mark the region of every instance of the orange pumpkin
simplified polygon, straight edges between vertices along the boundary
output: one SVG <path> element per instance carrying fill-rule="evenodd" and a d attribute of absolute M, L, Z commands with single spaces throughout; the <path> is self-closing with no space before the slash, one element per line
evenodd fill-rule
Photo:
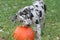
<path fill-rule="evenodd" d="M 23 26 L 19 26 L 15 29 L 14 34 L 14 38 L 17 40 L 34 40 L 34 32 L 30 27 L 26 26 L 27 27 Z"/>

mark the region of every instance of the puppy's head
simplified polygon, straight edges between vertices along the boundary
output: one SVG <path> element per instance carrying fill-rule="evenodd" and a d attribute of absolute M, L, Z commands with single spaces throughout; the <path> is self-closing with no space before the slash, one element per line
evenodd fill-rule
<path fill-rule="evenodd" d="M 12 21 L 15 22 L 16 20 L 17 18 L 18 20 L 18 21 L 25 25 L 30 25 L 31 23 L 30 17 L 29 13 L 30 13 L 29 9 L 26 7 L 24 8 L 17 13 L 13 18 Z"/>

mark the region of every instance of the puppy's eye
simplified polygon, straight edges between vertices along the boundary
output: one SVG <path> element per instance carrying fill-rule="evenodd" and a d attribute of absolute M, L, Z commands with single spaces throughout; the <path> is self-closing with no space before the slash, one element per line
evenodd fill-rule
<path fill-rule="evenodd" d="M 25 15 L 29 12 L 26 10 L 23 11 L 24 15 Z"/>

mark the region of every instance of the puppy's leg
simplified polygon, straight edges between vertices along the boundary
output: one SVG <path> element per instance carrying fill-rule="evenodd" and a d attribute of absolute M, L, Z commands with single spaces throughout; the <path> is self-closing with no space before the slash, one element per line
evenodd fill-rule
<path fill-rule="evenodd" d="M 37 40 L 41 40 L 41 28 L 40 24 L 36 24 L 37 28 Z"/>
<path fill-rule="evenodd" d="M 35 30 L 36 40 L 41 40 L 41 29 L 40 25 L 39 20 L 37 20 L 33 23 L 36 23 L 34 24 L 35 26 Z"/>
<path fill-rule="evenodd" d="M 40 23 L 41 27 L 44 27 L 45 25 L 45 16 L 41 19 L 39 20 L 41 20 Z"/>

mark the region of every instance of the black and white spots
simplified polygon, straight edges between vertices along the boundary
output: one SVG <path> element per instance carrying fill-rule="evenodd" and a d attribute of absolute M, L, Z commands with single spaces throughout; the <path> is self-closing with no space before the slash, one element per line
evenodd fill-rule
<path fill-rule="evenodd" d="M 34 22 L 37 24 L 39 24 L 39 21 L 37 20 Z"/>
<path fill-rule="evenodd" d="M 39 17 L 42 17 L 42 11 L 39 11 Z"/>
<path fill-rule="evenodd" d="M 34 23 L 35 29 L 33 30 L 37 31 L 37 37 L 39 37 L 35 40 L 41 40 L 41 23 L 44 24 L 45 20 L 46 7 L 46 5 L 45 5 L 43 0 L 37 0 L 35 1 L 34 1 L 32 5 L 28 6 L 25 7 L 18 11 L 18 13 L 14 16 L 13 20 L 14 22 L 17 18 L 20 22 L 22 20 L 24 22 L 21 22 L 25 25 L 29 25 L 28 26 Z"/>

